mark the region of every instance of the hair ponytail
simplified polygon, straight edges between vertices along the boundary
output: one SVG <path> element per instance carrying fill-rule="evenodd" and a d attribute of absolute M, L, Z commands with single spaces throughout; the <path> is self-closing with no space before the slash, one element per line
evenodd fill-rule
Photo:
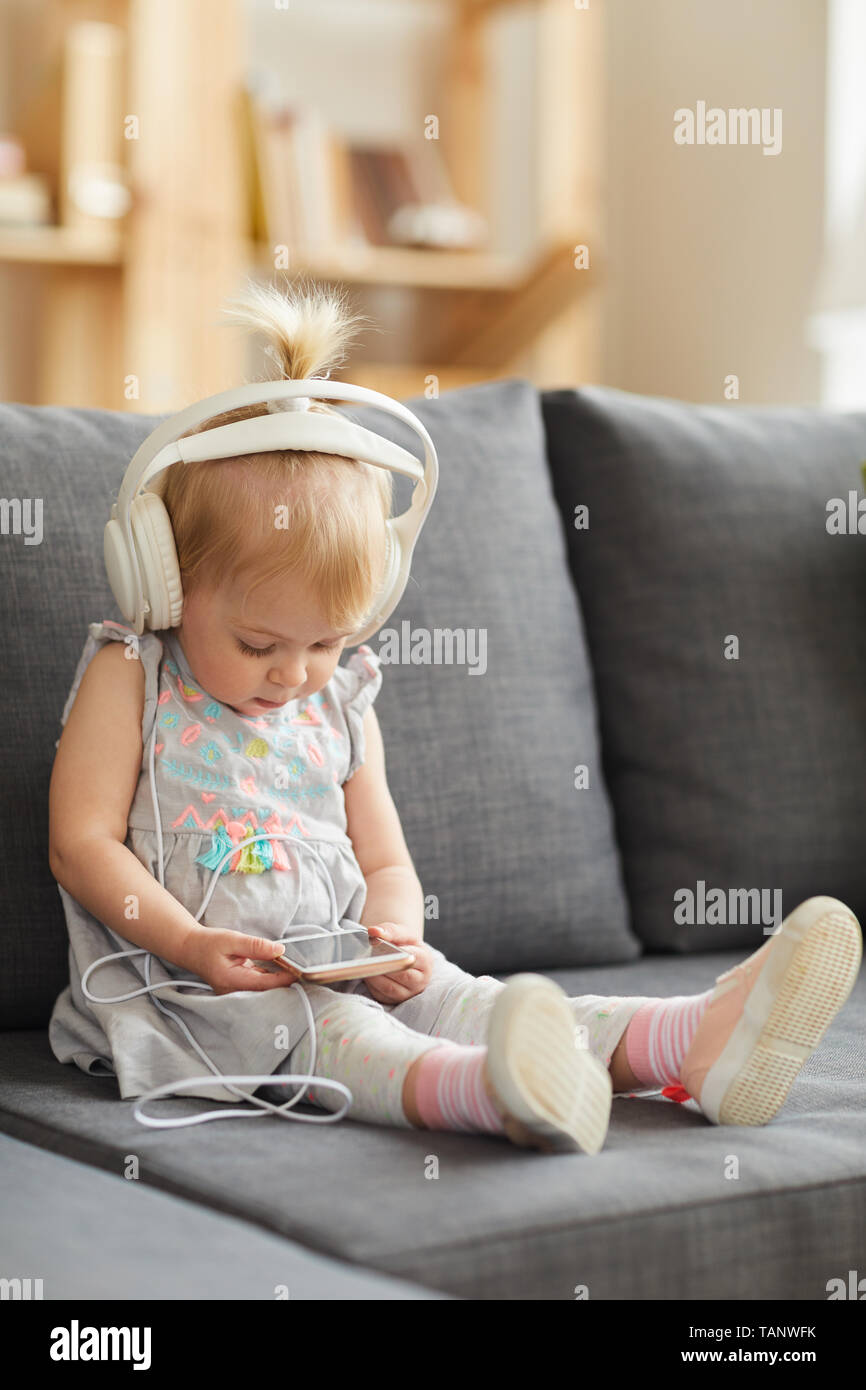
<path fill-rule="evenodd" d="M 388 469 L 343 456 L 288 448 L 224 459 L 173 464 L 149 483 L 161 495 L 172 523 L 184 594 L 202 581 L 218 587 L 246 574 L 255 578 L 246 593 L 279 576 L 302 572 L 318 595 L 330 625 L 337 629 L 359 628 L 375 597 L 386 560 L 385 525 L 392 506 L 392 475 Z M 299 281 L 283 290 L 250 281 L 243 294 L 227 302 L 226 321 L 264 335 L 267 353 L 283 380 L 324 376 L 343 362 L 363 317 L 348 310 L 343 291 Z M 216 415 L 186 433 L 191 434 L 268 413 L 265 401 Z M 290 524 L 282 530 L 275 527 L 275 507 L 287 504 Z M 337 402 L 312 400 L 307 409 L 329 413 Z"/>
<path fill-rule="evenodd" d="M 302 379 L 312 377 L 326 377 L 346 360 L 349 348 L 361 324 L 369 321 L 362 315 L 351 313 L 347 307 L 344 292 L 312 282 L 306 283 L 301 279 L 282 291 L 271 285 L 262 285 L 250 280 L 244 294 L 227 302 L 226 321 L 259 333 L 267 339 L 266 353 L 278 368 L 278 379 Z"/>

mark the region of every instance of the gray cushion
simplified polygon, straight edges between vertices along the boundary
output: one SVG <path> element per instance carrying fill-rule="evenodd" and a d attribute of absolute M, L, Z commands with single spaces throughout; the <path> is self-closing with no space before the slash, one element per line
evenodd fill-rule
<path fill-rule="evenodd" d="M 4 1277 L 39 1278 L 44 1300 L 163 1300 L 273 1300 L 284 1286 L 290 1300 L 424 1300 L 448 1297 L 407 1282 L 389 1279 L 319 1255 L 251 1224 L 192 1203 L 127 1176 L 128 1168 L 110 1173 L 2 1134 L 0 1138 L 0 1208 L 2 1212 Z"/>
<path fill-rule="evenodd" d="M 439 917 L 428 920 L 427 935 L 444 953 L 474 971 L 629 960 L 641 949 L 631 932 L 608 799 L 602 783 L 590 670 L 546 465 L 539 395 L 528 382 L 495 383 L 447 394 L 437 401 L 410 402 L 435 438 L 441 465 L 440 489 L 420 541 L 407 592 L 387 626 L 485 629 L 488 667 L 483 677 L 457 665 L 387 666 L 377 708 L 384 734 L 390 784 L 425 892 L 438 898 Z M 19 534 L 1 538 L 0 585 L 6 600 L 1 761 L 5 772 L 0 810 L 3 916 L 0 1027 L 44 1025 L 67 976 L 66 932 L 59 895 L 47 863 L 48 786 L 61 713 L 91 621 L 119 617 L 102 565 L 103 527 L 129 459 L 159 418 L 86 410 L 1 405 L 0 438 L 6 496 L 43 498 L 43 542 L 29 546 Z M 377 412 L 356 408 L 356 417 L 413 448 L 412 434 Z M 574 791 L 572 769 L 581 762 L 590 768 L 591 792 Z"/>
<path fill-rule="evenodd" d="M 711 1125 L 695 1106 L 654 1095 L 615 1095 L 607 1138 L 600 1153 L 552 1155 L 519 1148 L 496 1136 L 386 1128 L 347 1119 L 326 1127 L 281 1120 L 222 1120 L 175 1131 L 146 1130 L 132 1115 L 133 1101 L 119 1101 L 114 1078 L 89 1076 L 55 1061 L 43 1031 L 0 1034 L 0 1129 L 119 1174 L 129 1152 L 140 1156 L 141 1181 L 246 1219 L 324 1254 L 467 1299 L 574 1299 L 575 1285 L 587 1284 L 590 1299 L 827 1299 L 827 1281 L 863 1267 L 863 1215 L 866 1204 L 866 971 L 861 971 L 853 992 L 794 1082 L 785 1104 L 770 1124 L 756 1128 Z M 548 972 L 568 993 L 663 996 L 701 992 L 742 953 L 654 956 L 615 967 Z M 211 1110 L 214 1102 L 179 1098 L 150 1102 L 147 1113 L 168 1118 Z M 438 1179 L 427 1177 L 431 1152 L 438 1158 Z M 738 1175 L 731 1178 L 730 1155 L 738 1157 Z"/>
<path fill-rule="evenodd" d="M 427 920 L 425 934 L 446 956 L 473 972 L 628 961 L 639 955 L 640 945 L 631 934 L 609 801 L 602 777 L 591 672 L 547 467 L 539 395 L 527 382 L 507 380 L 449 392 L 436 401 L 408 400 L 435 442 L 440 462 L 439 490 L 415 551 L 412 574 L 403 599 L 370 646 L 380 652 L 386 628 L 484 630 L 487 671 L 479 676 L 456 664 L 387 664 L 377 706 L 385 744 L 389 781 L 424 892 L 438 899 L 439 918 Z M 380 414 L 355 408 L 362 422 L 412 449 L 412 434 Z M 574 789 L 575 765 L 588 765 L 590 789 Z"/>
<path fill-rule="evenodd" d="M 761 943 L 764 929 L 730 895 L 736 890 L 765 890 L 769 920 L 778 889 L 782 917 L 812 894 L 838 897 L 866 919 L 866 701 L 866 541 L 859 534 L 832 535 L 826 530 L 827 503 L 861 487 L 860 464 L 866 455 L 866 413 L 835 414 L 808 407 L 697 406 L 600 387 L 544 393 L 543 406 L 555 492 L 567 522 L 569 556 L 585 620 L 598 697 L 604 756 L 636 934 L 652 949 L 691 951 Z M 720 888 L 733 921 L 676 922 L 679 890 L 706 894 Z M 574 508 L 582 503 L 589 508 L 589 529 L 574 529 Z M 739 660 L 725 660 L 724 643 L 731 633 L 739 638 Z"/>
<path fill-rule="evenodd" d="M 42 543 L 26 544 L 23 535 L 0 536 L 0 592 L 3 596 L 4 642 L 0 675 L 3 717 L 0 733 L 0 831 L 3 837 L 0 871 L 3 928 L 0 949 L 0 1027 L 46 1025 L 55 997 L 68 981 L 66 928 L 58 888 L 48 866 L 48 789 L 62 709 L 92 620 L 120 616 L 110 592 L 102 557 L 102 533 L 128 460 L 160 418 L 99 411 L 0 404 L 0 453 L 5 497 L 42 499 Z"/>

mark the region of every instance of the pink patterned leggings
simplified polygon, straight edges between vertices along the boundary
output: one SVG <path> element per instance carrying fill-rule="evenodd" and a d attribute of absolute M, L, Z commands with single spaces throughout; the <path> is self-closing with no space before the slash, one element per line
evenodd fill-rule
<path fill-rule="evenodd" d="M 401 1003 L 388 1006 L 372 999 L 362 981 L 351 994 L 315 983 L 304 986 L 315 1017 L 317 1050 L 314 1075 L 334 1078 L 349 1087 L 354 1098 L 347 1117 L 375 1123 L 412 1128 L 402 1106 L 402 1091 L 407 1071 L 424 1052 L 447 1041 L 482 1046 L 486 1043 L 488 1016 L 504 983 L 487 975 L 471 976 L 433 947 L 434 973 L 425 991 Z M 628 998 L 585 995 L 568 999 L 574 1014 L 577 1041 L 609 1067 L 611 1057 L 631 1018 L 647 997 Z M 312 1056 L 309 1037 L 304 1036 L 284 1057 L 274 1071 L 303 1074 L 309 1070 Z M 334 1112 L 344 1104 L 337 1092 L 311 1085 L 304 1100 Z M 277 1102 L 284 1102 L 290 1093 L 284 1088 L 263 1088 L 261 1093 Z"/>

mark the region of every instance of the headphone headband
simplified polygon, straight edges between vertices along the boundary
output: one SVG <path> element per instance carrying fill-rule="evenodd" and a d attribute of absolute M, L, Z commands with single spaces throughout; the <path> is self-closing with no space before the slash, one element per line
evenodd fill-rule
<path fill-rule="evenodd" d="M 292 440 L 290 447 L 287 443 L 286 412 L 281 412 L 235 422 L 192 435 L 187 435 L 163 447 L 146 465 L 136 487 L 143 486 L 166 467 L 176 462 L 202 461 L 288 448 L 326 452 L 359 459 L 388 468 L 424 483 L 424 467 L 416 457 L 392 442 L 343 418 L 311 412 L 299 412 L 289 428 Z"/>
<path fill-rule="evenodd" d="M 200 400 L 160 424 L 141 444 L 126 470 L 105 531 L 105 560 L 112 589 L 124 616 L 140 636 L 146 626 L 175 626 L 180 620 L 182 597 L 175 553 L 171 574 L 165 575 L 168 597 L 160 603 L 149 581 L 146 587 L 143 566 L 152 580 L 151 563 L 164 574 L 167 540 L 172 538 L 169 521 L 156 516 L 159 494 L 142 492 L 146 483 L 173 463 L 231 457 L 249 453 L 288 449 L 329 452 L 387 468 L 415 480 L 409 507 L 401 516 L 387 520 L 388 552 L 385 580 L 367 622 L 351 642 L 360 644 L 383 624 L 406 589 L 412 552 L 434 496 L 438 480 L 438 461 L 434 445 L 424 425 L 407 407 L 378 391 L 348 383 L 309 378 L 251 383 Z M 185 432 L 211 418 L 240 407 L 299 398 L 345 401 L 371 405 L 408 424 L 424 445 L 424 462 L 389 440 L 342 417 L 290 407 L 190 435 Z M 159 541 L 156 557 L 142 554 L 150 539 Z"/>
<path fill-rule="evenodd" d="M 208 419 L 241 407 L 300 397 L 351 402 L 375 406 L 410 426 L 425 445 L 425 473 L 431 463 L 438 477 L 436 450 L 425 427 L 408 408 L 385 394 L 349 383 L 327 381 L 324 377 L 251 383 L 216 394 L 197 402 L 164 421 L 144 440 L 129 464 L 118 494 L 118 514 L 122 512 L 127 496 L 134 497 L 145 481 L 155 474 L 148 466 L 166 445 L 172 444 L 188 431 Z M 298 421 L 328 421 L 340 423 L 335 417 L 304 410 L 279 410 L 272 414 L 237 423 L 246 426 L 261 426 L 262 422 L 273 418 L 287 424 L 283 444 L 277 447 L 292 448 Z M 221 426 L 192 438 L 206 437 L 230 426 Z M 392 450 L 399 448 L 389 441 L 380 440 Z M 241 448 L 236 453 L 253 452 L 248 448 Z M 381 437 L 366 431 L 370 439 Z M 401 451 L 408 460 L 415 458 Z"/>

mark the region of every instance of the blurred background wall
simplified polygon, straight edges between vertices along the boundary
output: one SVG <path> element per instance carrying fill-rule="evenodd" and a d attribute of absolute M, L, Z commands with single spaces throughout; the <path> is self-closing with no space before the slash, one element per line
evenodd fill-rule
<path fill-rule="evenodd" d="M 610 0 L 606 6 L 610 45 L 607 88 L 611 117 L 607 126 L 608 251 L 617 268 L 608 285 L 606 374 L 610 383 L 643 393 L 721 401 L 726 374 L 738 375 L 741 401 L 817 401 L 820 389 L 820 357 L 805 341 L 805 323 L 820 262 L 823 232 L 826 7 L 822 0 L 725 0 L 652 0 L 647 4 Z M 671 137 L 673 111 L 705 100 L 708 106 L 782 109 L 782 150 L 768 156 L 756 145 L 677 146 Z"/>
<path fill-rule="evenodd" d="M 742 401 L 863 405 L 866 358 L 862 328 L 866 127 L 860 95 L 866 20 L 861 0 L 431 0 L 0 0 L 0 132 L 22 141 L 28 175 L 44 176 L 55 224 L 72 162 L 119 115 L 140 117 L 139 135 L 114 141 L 131 207 L 106 177 L 70 227 L 0 225 L 0 397 L 166 411 L 260 369 L 253 352 L 216 325 L 220 304 L 248 272 L 266 277 L 300 270 L 341 283 L 381 330 L 364 336 L 344 375 L 400 396 L 503 375 L 526 375 L 540 386 L 606 385 L 694 401 L 720 402 L 732 373 Z M 699 105 L 781 111 L 781 150 L 766 156 L 759 144 L 677 144 L 674 112 Z M 73 118 L 77 135 L 64 134 L 63 103 L 109 60 L 81 43 L 70 58 L 70 29 L 86 20 L 108 22 L 122 37 L 122 95 Z M 414 200 L 415 219 L 388 233 L 385 213 Z M 316 203 L 328 182 L 328 221 Z M 266 194 L 249 182 L 254 165 Z"/>

